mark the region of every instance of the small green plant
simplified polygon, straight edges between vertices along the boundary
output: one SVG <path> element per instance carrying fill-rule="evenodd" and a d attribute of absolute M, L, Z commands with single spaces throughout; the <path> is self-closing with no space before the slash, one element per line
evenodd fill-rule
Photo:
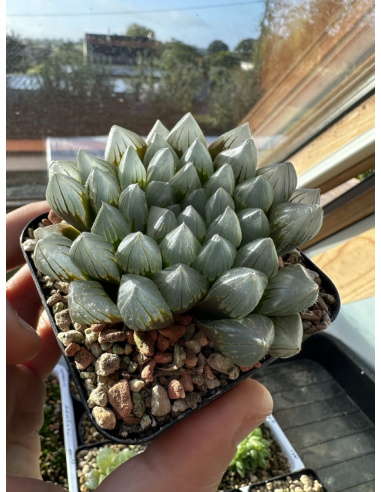
<path fill-rule="evenodd" d="M 257 428 L 238 445 L 236 454 L 229 466 L 229 469 L 236 471 L 243 479 L 247 471 L 254 472 L 259 468 L 265 469 L 268 468 L 268 464 L 267 459 L 270 455 L 270 449 L 271 442 L 263 437 L 261 428 Z"/>
<path fill-rule="evenodd" d="M 95 490 L 102 481 L 119 466 L 123 463 L 137 454 L 139 452 L 126 448 L 118 452 L 117 450 L 109 447 L 103 447 L 98 451 L 96 459 L 96 468 L 93 468 L 86 476 L 84 484 L 90 490 Z"/>

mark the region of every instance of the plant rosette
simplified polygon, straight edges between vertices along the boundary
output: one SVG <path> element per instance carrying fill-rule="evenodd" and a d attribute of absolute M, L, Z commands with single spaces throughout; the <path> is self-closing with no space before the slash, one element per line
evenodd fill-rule
<path fill-rule="evenodd" d="M 271 414 L 262 425 L 256 429 L 239 444 L 236 455 L 225 473 L 222 479 L 219 489 L 225 491 L 233 489 L 239 489 L 275 477 L 295 472 L 304 468 L 304 464 L 289 441 L 274 417 Z"/>
<path fill-rule="evenodd" d="M 299 352 L 303 338 L 326 328 L 339 312 L 340 300 L 334 284 L 297 248 L 318 234 L 323 218 L 319 190 L 297 189 L 297 173 L 290 161 L 257 169 L 257 152 L 247 123 L 226 133 L 206 148 L 206 138 L 189 112 L 169 132 L 158 120 L 146 140 L 132 132 L 116 126 L 111 128 L 103 160 L 80 150 L 76 161 L 53 161 L 50 166 L 46 197 L 52 211 L 27 225 L 21 239 L 24 253 L 83 402 L 93 423 L 107 439 L 128 444 L 147 442 L 173 424 L 209 402 L 278 357 L 289 357 Z"/>

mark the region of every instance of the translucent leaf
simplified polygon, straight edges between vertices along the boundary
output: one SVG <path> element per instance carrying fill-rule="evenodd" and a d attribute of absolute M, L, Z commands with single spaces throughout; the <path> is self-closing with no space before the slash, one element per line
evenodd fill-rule
<path fill-rule="evenodd" d="M 196 139 L 184 154 L 181 158 L 178 165 L 177 171 L 181 168 L 188 163 L 193 163 L 198 173 L 201 182 L 203 183 L 209 179 L 212 175 L 214 171 L 213 164 L 211 157 L 207 149 L 204 144 L 200 142 L 200 141 L 197 137 Z"/>
<path fill-rule="evenodd" d="M 37 269 L 45 275 L 46 275 L 57 280 L 69 281 L 77 279 L 85 279 L 86 277 L 70 259 L 69 253 L 72 241 L 63 235 L 56 233 L 52 233 L 44 237 L 37 242 L 34 252 L 34 262 Z"/>
<path fill-rule="evenodd" d="M 95 220 L 91 229 L 91 233 L 95 234 L 103 238 L 113 245 L 115 249 L 116 249 L 124 237 L 125 237 L 132 232 L 126 220 L 121 212 L 116 208 L 106 203 L 103 203 L 101 208 L 95 219 Z"/>
<path fill-rule="evenodd" d="M 146 185 L 146 170 L 134 147 L 129 145 L 124 153 L 119 165 L 118 172 L 118 176 L 121 188 L 123 190 L 132 184 L 138 184 L 143 190 Z"/>
<path fill-rule="evenodd" d="M 204 300 L 198 305 L 198 309 L 206 311 L 217 317 L 238 319 L 243 318 L 253 311 L 260 300 L 268 282 L 267 276 L 261 272 L 253 270 L 249 268 L 233 268 L 225 273 L 213 284 Z"/>
<path fill-rule="evenodd" d="M 207 201 L 205 207 L 205 220 L 207 227 L 219 216 L 224 213 L 224 212 L 228 206 L 235 211 L 235 205 L 233 199 L 223 188 L 219 188 Z"/>
<path fill-rule="evenodd" d="M 197 323 L 200 328 L 215 345 L 222 354 L 229 358 L 236 364 L 243 366 L 251 366 L 262 359 L 267 353 L 273 342 L 274 336 L 274 326 L 270 318 L 253 314 L 241 319 L 232 320 L 232 319 L 205 321 Z"/>
<path fill-rule="evenodd" d="M 68 304 L 70 316 L 73 322 L 83 324 L 116 323 L 121 321 L 121 317 L 118 308 L 106 293 L 100 283 L 96 281 L 86 281 L 76 280 L 70 283 L 68 299 Z"/>
<path fill-rule="evenodd" d="M 236 183 L 242 183 L 251 178 L 255 177 L 257 162 L 257 150 L 253 140 L 249 137 L 244 143 L 234 148 L 222 151 L 215 159 L 213 163 L 215 169 L 219 168 L 227 163 L 231 164 L 233 170 Z"/>
<path fill-rule="evenodd" d="M 162 149 L 155 153 L 148 166 L 147 171 L 147 182 L 149 183 L 153 181 L 162 181 L 167 182 L 174 176 L 175 172 L 175 166 L 174 159 L 169 149 Z"/>
<path fill-rule="evenodd" d="M 200 214 L 190 205 L 181 212 L 177 218 L 177 221 L 180 226 L 184 222 L 190 229 L 194 235 L 198 240 L 201 244 L 203 242 L 206 235 L 206 225 L 204 220 Z"/>
<path fill-rule="evenodd" d="M 196 189 L 201 188 L 201 183 L 199 179 L 197 171 L 192 163 L 188 163 L 175 174 L 169 181 L 169 183 L 174 190 L 177 201 L 183 200 L 188 193 L 190 193 Z"/>
<path fill-rule="evenodd" d="M 54 172 L 65 174 L 77 180 L 77 181 L 81 181 L 80 175 L 78 169 L 77 163 L 75 161 L 63 160 L 57 160 L 51 162 L 48 169 L 49 179 Z"/>
<path fill-rule="evenodd" d="M 105 172 L 99 169 L 93 169 L 88 178 L 85 186 L 89 201 L 93 211 L 97 214 L 99 211 L 103 202 L 113 206 L 118 206 L 119 199 L 121 192 L 118 179 L 115 175 L 108 172 Z"/>
<path fill-rule="evenodd" d="M 153 181 L 148 184 L 145 193 L 147 203 L 149 207 L 155 206 L 165 208 L 175 204 L 176 202 L 175 192 L 169 183 L 157 181 Z"/>
<path fill-rule="evenodd" d="M 296 203 L 311 204 L 315 204 L 320 205 L 320 190 L 318 189 L 296 189 L 289 199 L 290 202 Z"/>
<path fill-rule="evenodd" d="M 158 243 L 171 231 L 177 227 L 177 220 L 175 214 L 170 210 L 164 208 L 152 206 L 150 209 L 148 217 L 147 228 L 147 235 L 151 237 Z"/>
<path fill-rule="evenodd" d="M 168 233 L 166 237 L 162 240 L 160 245 L 163 261 L 165 267 L 180 263 L 190 266 L 201 249 L 201 245 L 191 231 L 187 225 L 183 223 L 175 229 Z"/>
<path fill-rule="evenodd" d="M 150 276 L 162 269 L 162 261 L 160 249 L 155 240 L 150 237 L 145 235 L 140 232 L 136 232 L 131 234 L 124 238 L 120 244 L 116 253 L 116 259 L 119 265 L 124 272 L 129 273 L 146 276 L 146 275 Z"/>
<path fill-rule="evenodd" d="M 180 214 L 182 210 L 180 204 L 176 203 L 177 204 L 169 205 L 167 208 L 167 210 L 172 211 L 176 217 L 177 218 L 179 214 Z"/>
<path fill-rule="evenodd" d="M 245 209 L 238 212 L 237 215 L 240 223 L 242 235 L 241 247 L 246 244 L 256 239 L 264 238 L 269 237 L 270 233 L 270 226 L 266 215 L 261 209 L 255 208 Z"/>
<path fill-rule="evenodd" d="M 129 328 L 134 330 L 143 331 L 163 328 L 173 323 L 172 315 L 169 308 L 154 282 L 147 278 L 135 275 L 127 274 L 122 277 L 119 291 L 117 304 L 124 322 Z"/>
<path fill-rule="evenodd" d="M 273 202 L 273 198 L 274 192 L 272 187 L 266 177 L 262 176 L 251 178 L 237 186 L 234 193 L 234 199 L 237 210 L 240 210 L 250 208 L 258 208 L 267 212 L 270 208 Z"/>
<path fill-rule="evenodd" d="M 232 267 L 236 254 L 236 248 L 226 239 L 216 234 L 209 241 L 205 243 L 199 254 L 196 258 L 192 266 L 196 270 L 211 283 L 215 281 L 220 276 Z"/>
<path fill-rule="evenodd" d="M 283 203 L 275 207 L 269 218 L 270 228 L 270 234 L 274 242 L 280 256 L 302 245 L 314 237 L 319 231 L 322 225 L 324 212 L 322 208 L 318 205 L 312 205 L 297 203 Z"/>
<path fill-rule="evenodd" d="M 94 279 L 115 283 L 119 283 L 120 277 L 119 269 L 116 263 L 114 247 L 105 239 L 95 234 L 84 232 L 74 241 L 70 249 L 70 257 L 74 264 L 86 275 Z"/>
<path fill-rule="evenodd" d="M 116 455 L 113 459 L 113 465 L 115 466 L 119 466 L 134 456 L 139 453 L 137 453 L 131 449 L 125 448 L 116 454 Z"/>
<path fill-rule="evenodd" d="M 213 159 L 221 152 L 227 149 L 234 148 L 239 146 L 244 143 L 247 139 L 251 138 L 251 134 L 249 125 L 250 124 L 246 123 L 227 132 L 222 135 L 209 146 L 209 151 L 212 158 Z"/>
<path fill-rule="evenodd" d="M 152 141 L 156 133 L 160 135 L 165 139 L 169 133 L 169 130 L 164 126 L 160 120 L 157 120 L 156 122 L 150 131 L 146 139 L 146 142 L 148 146 Z"/>
<path fill-rule="evenodd" d="M 207 241 L 213 237 L 216 233 L 226 239 L 237 248 L 240 244 L 242 239 L 242 235 L 239 221 L 237 216 L 233 210 L 229 207 L 226 207 L 225 211 L 213 221 L 207 230 L 205 241 Z"/>
<path fill-rule="evenodd" d="M 94 490 L 98 487 L 99 483 L 100 472 L 96 469 L 92 469 L 85 475 L 84 484 L 88 490 Z"/>
<path fill-rule="evenodd" d="M 107 468 L 113 464 L 113 460 L 116 454 L 116 453 L 112 448 L 108 447 L 103 447 L 98 451 L 96 459 L 97 465 L 101 472 L 106 475 L 106 472 Z"/>
<path fill-rule="evenodd" d="M 147 169 L 150 162 L 154 155 L 160 150 L 164 149 L 168 149 L 171 153 L 174 159 L 175 165 L 177 167 L 179 159 L 176 153 L 170 145 L 166 141 L 164 137 L 158 133 L 155 133 L 152 138 L 147 148 L 143 163 L 146 169 Z"/>
<path fill-rule="evenodd" d="M 102 159 L 92 155 L 85 151 L 80 149 L 77 155 L 78 169 L 81 179 L 81 183 L 85 184 L 89 176 L 93 169 L 98 169 L 107 173 L 114 175 L 118 172 L 116 166 Z"/>
<path fill-rule="evenodd" d="M 34 237 L 36 241 L 40 240 L 40 239 L 53 233 L 61 234 L 72 241 L 76 239 L 80 235 L 80 231 L 64 221 L 48 226 L 39 227 L 34 230 Z"/>
<path fill-rule="evenodd" d="M 166 140 L 177 153 L 180 158 L 197 138 L 203 145 L 207 146 L 206 140 L 199 126 L 194 118 L 191 113 L 187 113 L 187 114 L 183 116 L 170 132 L 167 137 Z"/>
<path fill-rule="evenodd" d="M 89 230 L 92 224 L 93 214 L 91 210 L 85 188 L 82 184 L 70 176 L 58 173 L 54 173 L 50 178 L 47 187 L 46 194 L 46 198 L 49 205 L 56 214 L 74 227 L 81 231 Z"/>
<path fill-rule="evenodd" d="M 232 196 L 234 191 L 235 183 L 235 179 L 232 167 L 229 163 L 226 163 L 217 170 L 205 184 L 204 187 L 209 195 L 207 196 L 212 196 L 219 188 L 223 188 Z"/>
<path fill-rule="evenodd" d="M 299 314 L 293 314 L 295 315 L 286 316 L 272 317 L 271 319 L 274 325 L 274 334 L 275 332 L 274 340 L 269 350 L 269 354 L 275 357 L 288 358 L 300 353 L 303 336 L 303 327 L 302 320 Z"/>
<path fill-rule="evenodd" d="M 118 166 L 122 157 L 128 146 L 132 145 L 135 149 L 140 159 L 143 159 L 147 146 L 143 138 L 133 132 L 116 125 L 111 128 L 107 141 L 105 151 L 105 159 L 109 162 L 117 166 Z"/>
<path fill-rule="evenodd" d="M 145 193 L 140 188 L 138 184 L 134 184 L 129 186 L 124 190 L 123 190 L 120 196 L 118 207 L 122 213 L 131 229 L 132 232 L 140 231 L 144 232 L 148 216 L 148 208 Z"/>
<path fill-rule="evenodd" d="M 288 201 L 295 190 L 297 185 L 297 174 L 292 162 L 285 162 L 266 166 L 265 166 L 257 170 L 256 175 L 259 176 L 265 176 L 268 180 L 273 189 L 274 193 L 272 208 L 276 207 L 277 205 Z"/>
<path fill-rule="evenodd" d="M 239 249 L 234 263 L 234 267 L 245 267 L 254 269 L 262 272 L 269 278 L 273 276 L 278 272 L 279 262 L 275 246 L 271 238 L 263 238 L 261 239 L 257 239 L 245 245 Z"/>
<path fill-rule="evenodd" d="M 169 307 L 172 313 L 177 314 L 185 312 L 197 305 L 207 292 L 209 286 L 206 279 L 191 267 L 182 264 L 178 264 L 167 268 L 157 273 L 153 278 L 154 281 Z"/>
<path fill-rule="evenodd" d="M 316 301 L 319 291 L 318 285 L 312 280 L 304 267 L 299 264 L 294 264 L 281 269 L 278 272 L 275 276 L 271 278 L 260 302 L 256 309 L 256 313 L 268 316 L 287 316 L 301 312 L 313 305 Z"/>
<path fill-rule="evenodd" d="M 190 205 L 203 217 L 205 216 L 205 207 L 208 197 L 206 190 L 202 188 L 199 188 L 188 194 L 185 197 L 181 204 L 183 210 Z"/>

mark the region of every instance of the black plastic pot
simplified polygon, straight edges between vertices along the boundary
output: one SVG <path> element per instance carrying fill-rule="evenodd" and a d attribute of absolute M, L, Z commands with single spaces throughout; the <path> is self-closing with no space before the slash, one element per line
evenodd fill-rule
<path fill-rule="evenodd" d="M 322 484 L 324 488 L 321 492 L 329 492 L 324 485 L 314 470 L 307 468 L 299 471 L 281 476 L 275 477 L 271 479 L 255 484 L 249 487 L 248 492 L 257 492 L 261 490 L 261 487 L 267 487 L 266 484 L 288 479 L 289 478 L 295 480 L 299 479 L 302 475 L 307 475 L 314 480 L 318 480 Z M 263 490 L 268 490 L 267 488 Z"/>
<path fill-rule="evenodd" d="M 130 433 L 127 438 L 122 438 L 117 435 L 117 430 L 108 431 L 99 427 L 92 415 L 91 411 L 87 405 L 87 393 L 82 379 L 80 378 L 77 370 L 66 355 L 60 341 L 59 343 L 61 348 L 71 376 L 77 387 L 83 404 L 88 414 L 91 421 L 97 430 L 108 440 L 122 444 L 142 444 L 150 441 L 178 422 L 209 403 L 238 384 L 245 379 L 252 376 L 260 369 L 273 362 L 278 358 L 267 355 L 262 359 L 260 368 L 253 368 L 242 374 L 235 380 L 230 381 L 226 386 L 216 388 L 208 391 L 208 396 L 204 397 L 198 405 L 196 409 L 189 409 L 185 411 L 179 416 L 168 422 L 157 422 L 156 428 L 150 428 L 137 434 Z M 332 281 L 308 258 L 302 253 L 303 262 L 306 267 L 318 273 L 322 281 L 321 286 L 326 292 L 331 294 L 335 297 L 336 301 L 332 306 L 330 316 L 332 321 L 337 317 L 340 307 L 340 300 L 338 292 Z M 29 267 L 43 304 L 57 337 L 59 331 L 55 323 L 54 316 L 51 308 L 47 305 L 44 293 L 41 285 L 37 277 L 37 270 L 31 258 L 31 254 L 22 249 L 26 262 Z M 47 217 L 47 212 L 37 217 L 27 224 L 21 236 L 21 245 L 27 237 L 29 228 L 36 229 L 41 220 Z"/>

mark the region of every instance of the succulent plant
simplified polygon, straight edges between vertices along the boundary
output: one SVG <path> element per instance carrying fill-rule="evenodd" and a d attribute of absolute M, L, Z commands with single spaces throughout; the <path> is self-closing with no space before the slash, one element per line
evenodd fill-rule
<path fill-rule="evenodd" d="M 270 450 L 271 442 L 263 437 L 261 428 L 259 427 L 251 432 L 238 446 L 236 454 L 230 464 L 229 469 L 236 471 L 242 478 L 245 477 L 246 471 L 254 472 L 259 468 L 265 469 L 269 467 L 266 461 L 270 456 Z"/>
<path fill-rule="evenodd" d="M 278 258 L 303 244 L 316 235 L 322 225 L 323 211 L 319 204 L 319 190 L 297 190 L 296 172 L 290 161 L 257 169 L 257 152 L 247 124 L 224 134 L 207 148 L 205 136 L 189 112 L 169 132 L 158 120 L 146 140 L 131 131 L 115 126 L 110 130 L 104 160 L 79 150 L 77 161 L 56 161 L 51 164 L 46 197 L 51 208 L 63 221 L 36 231 L 37 244 L 34 253 L 34 261 L 38 270 L 54 279 L 70 282 L 69 310 L 72 321 L 83 324 L 124 322 L 131 330 L 146 331 L 161 329 L 173 323 L 173 316 L 192 310 L 199 325 L 220 352 L 240 366 L 252 366 L 268 352 L 286 357 L 300 350 L 302 333 L 299 313 L 316 302 L 319 287 L 300 264 L 280 268 Z"/>
<path fill-rule="evenodd" d="M 129 459 L 136 455 L 142 451 L 136 451 L 131 448 L 125 448 L 119 451 L 112 447 L 104 446 L 99 449 L 96 455 L 96 466 L 91 468 L 85 477 L 84 485 L 86 486 L 88 490 L 95 490 L 102 481 L 119 466 Z"/>

